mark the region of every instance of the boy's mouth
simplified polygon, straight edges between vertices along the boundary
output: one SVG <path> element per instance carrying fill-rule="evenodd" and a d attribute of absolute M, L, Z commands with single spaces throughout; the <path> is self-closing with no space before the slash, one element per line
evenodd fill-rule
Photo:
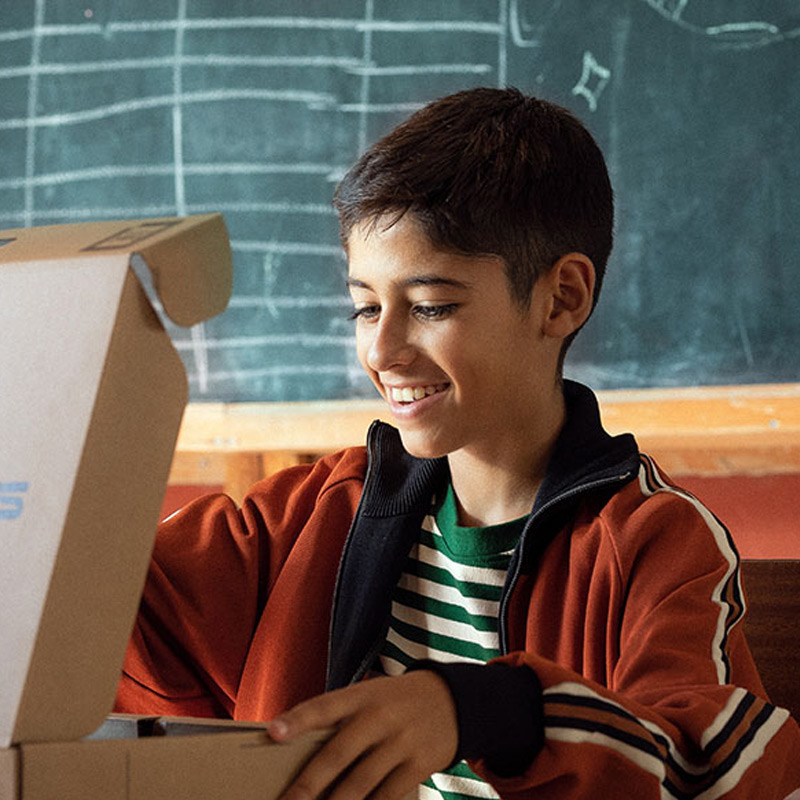
<path fill-rule="evenodd" d="M 394 403 L 401 404 L 409 404 L 420 400 L 443 391 L 447 388 L 448 384 L 440 384 L 436 385 L 424 385 L 412 387 L 408 386 L 400 388 L 396 387 L 387 387 L 387 392 L 389 400 Z"/>

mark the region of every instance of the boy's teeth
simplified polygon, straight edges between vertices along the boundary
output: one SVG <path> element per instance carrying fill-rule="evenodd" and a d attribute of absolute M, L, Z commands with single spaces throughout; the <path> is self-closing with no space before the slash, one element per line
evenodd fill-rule
<path fill-rule="evenodd" d="M 437 392 L 437 386 L 423 386 L 396 388 L 391 388 L 391 399 L 396 402 L 401 402 L 406 403 L 421 399 Z"/>

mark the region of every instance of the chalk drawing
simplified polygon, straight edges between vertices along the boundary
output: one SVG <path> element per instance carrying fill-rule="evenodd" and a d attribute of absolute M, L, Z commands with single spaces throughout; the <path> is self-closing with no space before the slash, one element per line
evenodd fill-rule
<path fill-rule="evenodd" d="M 540 46 L 541 42 L 538 36 L 533 35 L 533 26 L 528 23 L 522 16 L 519 6 L 520 0 L 511 0 L 509 15 L 509 26 L 512 39 L 515 46 L 523 48 L 535 48 Z M 537 20 L 541 20 L 544 13 L 541 9 L 537 9 Z"/>
<path fill-rule="evenodd" d="M 712 25 L 701 25 L 690 21 L 690 0 L 640 0 L 671 22 L 690 33 L 706 37 L 729 47 L 743 49 L 750 49 L 773 44 L 800 36 L 800 26 L 784 29 L 773 22 L 766 20 L 727 21 Z"/>
<path fill-rule="evenodd" d="M 232 234 L 233 262 L 261 257 L 265 288 L 270 283 L 276 259 L 317 259 L 343 265 L 340 243 L 271 232 L 262 236 L 238 233 L 240 219 L 309 219 L 308 230 L 331 224 L 330 190 L 374 134 L 373 119 L 407 114 L 422 105 L 415 99 L 385 90 L 390 82 L 413 79 L 505 84 L 510 0 L 497 0 L 494 19 L 458 11 L 448 18 L 424 20 L 379 18 L 375 0 L 364 0 L 362 15 L 353 17 L 254 14 L 223 18 L 193 18 L 188 0 L 177 0 L 171 19 L 100 20 L 98 15 L 76 11 L 73 22 L 48 23 L 47 0 L 37 0 L 27 30 L 0 31 L 0 42 L 31 41 L 29 61 L 0 65 L 0 94 L 9 81 L 28 81 L 26 113 L 0 113 L 0 132 L 25 131 L 24 173 L 0 176 L 0 189 L 10 198 L 21 198 L 20 206 L 0 208 L 0 216 L 13 227 L 52 222 L 168 216 L 223 211 Z M 336 115 L 354 126 L 356 151 L 341 154 L 341 161 L 308 159 L 298 146 L 296 159 L 226 157 L 226 141 L 219 142 L 220 159 L 206 164 L 190 155 L 188 125 L 202 108 L 212 118 L 221 103 L 258 115 L 271 108 L 292 118 L 292 107 Z M 247 380 L 258 372 L 210 368 L 208 353 L 229 353 L 248 348 L 293 343 L 310 351 L 339 346 L 353 350 L 353 335 L 301 333 L 287 337 L 278 332 L 251 330 L 241 336 L 215 333 L 205 324 L 184 332 L 170 330 L 187 366 L 195 395 L 213 395 L 223 381 Z M 49 158 L 46 169 L 40 151 L 43 132 L 93 131 L 99 141 L 122 120 L 131 131 L 162 113 L 171 130 L 171 152 L 143 163 L 103 163 L 84 153 L 80 160 Z M 441 58 L 437 49 L 414 47 L 408 60 L 383 62 L 375 37 L 433 36 L 453 33 L 479 37 L 493 44 L 497 59 Z M 341 294 L 321 296 L 264 297 L 235 293 L 229 305 L 241 313 L 286 310 L 311 313 L 346 311 L 351 304 L 343 285 Z M 43 93 L 86 77 L 100 82 L 106 74 L 119 81 L 118 91 L 75 94 L 62 103 L 42 102 Z M 134 196 L 133 202 L 69 202 L 73 196 L 89 197 L 91 187 L 99 200 L 116 186 L 164 185 L 171 181 L 171 194 Z M 299 43 L 298 47 L 249 49 L 235 43 L 255 32 Z M 124 44 L 124 37 L 142 34 L 172 38 L 171 47 L 140 51 Z M 341 37 L 341 45 L 326 52 L 302 49 L 302 32 Z M 318 187 L 316 197 L 304 189 L 302 197 L 271 192 L 273 184 L 283 186 L 292 175 Z M 289 373 L 338 374 L 342 366 L 311 363 L 285 365 Z M 197 181 L 230 178 L 223 196 L 196 196 Z M 331 88 L 326 73 L 353 76 L 359 87 L 349 96 Z M 121 44 L 119 59 L 108 58 L 108 47 L 92 48 L 91 42 L 116 39 Z M 226 35 L 222 45 L 198 49 L 198 35 Z M 257 191 L 237 192 L 234 187 L 263 179 Z M 267 80 L 238 83 L 238 78 L 261 71 Z M 283 365 L 265 366 L 265 375 L 281 375 Z M 282 70 L 289 76 L 282 85 L 272 78 Z M 131 78 L 137 74 L 154 77 L 148 82 Z M 302 225 L 295 221 L 292 233 L 302 233 Z M 200 70 L 212 78 L 197 81 Z"/>
<path fill-rule="evenodd" d="M 591 111 L 597 111 L 598 101 L 611 76 L 610 70 L 599 64 L 591 52 L 586 50 L 583 55 L 581 76 L 578 82 L 572 89 L 572 95 L 581 96 L 585 98 Z"/>

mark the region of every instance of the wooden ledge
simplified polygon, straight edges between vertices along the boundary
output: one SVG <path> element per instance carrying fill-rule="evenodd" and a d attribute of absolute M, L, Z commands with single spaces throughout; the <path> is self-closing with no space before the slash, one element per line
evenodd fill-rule
<path fill-rule="evenodd" d="M 612 434 L 629 430 L 635 434 L 642 450 L 654 456 L 665 470 L 673 475 L 756 475 L 800 473 L 800 384 L 763 385 L 607 392 L 599 394 L 604 424 Z"/>
<path fill-rule="evenodd" d="M 629 431 L 637 436 L 641 449 L 655 457 L 665 471 L 673 475 L 752 475 L 800 473 L 800 384 L 761 385 L 598 392 L 603 422 L 611 434 Z M 307 461 L 320 455 L 363 442 L 367 428 L 373 419 L 391 420 L 384 403 L 380 400 L 297 403 L 189 404 L 183 420 L 170 479 L 171 484 L 218 484 L 243 486 L 283 466 Z"/>

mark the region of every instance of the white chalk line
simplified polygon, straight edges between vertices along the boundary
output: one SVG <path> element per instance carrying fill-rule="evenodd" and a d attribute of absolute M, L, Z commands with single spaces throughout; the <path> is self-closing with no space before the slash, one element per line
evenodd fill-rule
<path fill-rule="evenodd" d="M 173 158 L 174 171 L 173 178 L 176 210 L 179 216 L 184 216 L 188 213 L 187 209 L 183 162 L 183 103 L 176 103 L 172 108 Z M 174 62 L 172 70 L 172 82 L 173 96 L 183 97 L 183 65 L 182 61 L 187 4 L 187 0 L 178 0 L 176 25 L 174 40 Z M 192 352 L 200 394 L 206 394 L 208 390 L 208 354 L 205 326 L 202 322 L 191 327 L 190 335 Z"/>
<path fill-rule="evenodd" d="M 491 65 L 480 63 L 435 63 L 437 64 L 405 65 L 387 67 L 367 66 L 356 65 L 345 67 L 346 72 L 361 76 L 393 77 L 438 74 L 485 74 L 492 71 Z"/>
<path fill-rule="evenodd" d="M 296 334 L 279 334 L 244 336 L 216 339 L 208 337 L 204 345 L 208 350 L 276 346 L 298 346 L 306 348 L 316 348 L 330 346 L 355 346 L 355 337 L 351 336 L 316 335 L 312 334 L 294 333 Z M 175 346 L 179 351 L 190 350 L 194 348 L 194 342 L 176 341 Z"/>
<path fill-rule="evenodd" d="M 299 242 L 260 241 L 256 240 L 231 240 L 231 247 L 244 252 L 253 252 L 333 256 L 342 256 L 340 245 L 315 245 Z"/>
<path fill-rule="evenodd" d="M 41 116 L 35 119 L 20 119 L 0 120 L 0 130 L 27 127 L 31 125 L 38 127 L 51 127 L 95 121 L 139 111 L 173 107 L 179 104 L 189 104 L 219 102 L 235 100 L 260 100 L 304 103 L 314 107 L 336 109 L 335 97 L 322 93 L 291 90 L 247 89 L 219 89 L 148 97 L 114 103 L 86 110 Z"/>
<path fill-rule="evenodd" d="M 498 10 L 499 16 L 498 20 L 499 34 L 498 45 L 497 88 L 505 88 L 507 76 L 508 52 L 508 15 L 507 0 L 498 0 Z"/>
<path fill-rule="evenodd" d="M 366 113 L 361 113 L 359 117 L 358 126 L 358 151 L 360 155 L 366 148 L 367 136 L 367 117 Z M 367 28 L 363 32 L 363 48 L 362 55 L 364 63 L 370 63 L 372 60 L 372 31 Z M 372 76 L 368 73 L 361 73 L 360 98 L 360 105 L 366 106 L 369 100 L 370 80 Z M 365 17 L 365 23 L 371 21 L 373 16 L 373 0 L 366 0 L 364 13 Z"/>
<path fill-rule="evenodd" d="M 20 41 L 33 38 L 34 34 L 34 29 L 22 29 L 18 30 L 4 31 L 0 32 L 0 42 Z"/>
<path fill-rule="evenodd" d="M 399 102 L 397 103 L 383 103 L 365 104 L 361 103 L 349 104 L 342 104 L 337 106 L 337 110 L 348 113 L 382 113 L 405 112 L 413 112 L 423 107 L 424 103 L 420 102 Z"/>
<path fill-rule="evenodd" d="M 176 103 L 172 109 L 173 152 L 175 203 L 179 216 L 185 216 L 186 212 L 185 189 L 183 167 L 183 103 Z M 175 30 L 175 55 L 172 73 L 172 81 L 173 97 L 183 97 L 183 92 L 181 58 L 183 51 L 184 32 L 183 23 L 186 13 L 186 0 L 178 0 L 178 25 Z"/>
<path fill-rule="evenodd" d="M 683 0 L 673 8 L 666 7 L 662 0 L 641 0 L 647 5 L 667 20 L 691 33 L 721 40 L 733 46 L 748 49 L 773 44 L 800 36 L 800 27 L 784 30 L 775 24 L 762 20 L 754 20 L 726 23 L 709 26 L 694 24 L 682 18 L 689 0 Z"/>
<path fill-rule="evenodd" d="M 97 167 L 51 173 L 45 173 L 27 178 L 0 179 L 0 189 L 23 188 L 27 185 L 40 186 L 56 185 L 84 181 L 137 177 L 164 176 L 173 176 L 173 164 L 149 165 L 135 164 L 127 166 L 106 165 Z M 240 163 L 198 164 L 184 164 L 184 174 L 188 176 L 227 175 L 256 175 L 289 174 L 330 175 L 342 169 L 341 165 L 310 163 Z"/>
<path fill-rule="evenodd" d="M 257 378 L 264 378 L 286 376 L 333 375 L 345 375 L 351 378 L 363 378 L 366 382 L 368 380 L 359 366 L 339 365 L 298 365 L 282 365 L 257 369 L 248 369 L 221 371 L 210 371 L 208 378 L 211 382 L 226 381 L 247 381 Z M 189 375 L 189 383 L 196 383 L 197 379 L 195 375 Z"/>
<path fill-rule="evenodd" d="M 207 18 L 187 19 L 183 28 L 188 31 L 201 30 L 261 29 L 265 28 L 278 29 L 345 30 L 361 32 L 366 30 L 396 32 L 459 32 L 494 35 L 500 31 L 497 23 L 462 20 L 399 21 L 338 18 L 270 17 L 232 17 L 228 18 Z M 42 26 L 42 36 L 103 35 L 107 36 L 119 33 L 145 33 L 174 30 L 178 24 L 176 20 L 147 20 L 135 22 L 112 22 L 104 25 L 97 23 L 50 25 Z M 15 32 L 15 38 L 24 38 L 28 31 Z"/>
<path fill-rule="evenodd" d="M 74 206 L 49 208 L 42 207 L 31 212 L 32 218 L 72 219 L 137 218 L 143 215 L 152 216 L 178 216 L 221 212 L 280 214 L 305 214 L 313 216 L 336 216 L 332 207 L 320 204 L 269 203 L 215 202 L 217 203 L 186 203 L 180 213 L 174 204 L 114 207 L 104 206 L 79 208 Z M 22 212 L 16 212 L 8 216 L 23 216 Z"/>
<path fill-rule="evenodd" d="M 282 67 L 340 68 L 346 70 L 357 68 L 361 63 L 358 59 L 321 56 L 274 56 L 226 56 L 211 54 L 203 56 L 156 57 L 133 59 L 107 60 L 86 62 L 55 62 L 39 64 L 35 70 L 41 75 L 54 76 L 140 70 L 172 69 L 178 59 L 183 66 L 267 68 Z M 0 79 L 29 76 L 33 68 L 27 64 L 23 66 L 0 68 Z"/>
<path fill-rule="evenodd" d="M 351 308 L 353 304 L 352 300 L 344 295 L 333 297 L 310 297 L 306 295 L 299 297 L 276 297 L 272 295 L 266 298 L 259 295 L 234 295 L 228 304 L 228 308 L 259 308 L 266 307 L 300 309 L 311 308 Z"/>
<path fill-rule="evenodd" d="M 35 69 L 39 62 L 41 46 L 41 38 L 38 34 L 44 19 L 44 0 L 36 0 L 34 12 L 34 30 L 36 34 L 32 42 L 30 66 L 33 70 L 28 79 L 28 87 L 25 155 L 25 180 L 32 178 L 35 174 L 36 128 L 34 120 L 37 112 L 38 98 L 38 78 Z M 27 182 L 24 188 L 24 224 L 26 228 L 32 225 L 34 213 L 34 190 Z"/>

